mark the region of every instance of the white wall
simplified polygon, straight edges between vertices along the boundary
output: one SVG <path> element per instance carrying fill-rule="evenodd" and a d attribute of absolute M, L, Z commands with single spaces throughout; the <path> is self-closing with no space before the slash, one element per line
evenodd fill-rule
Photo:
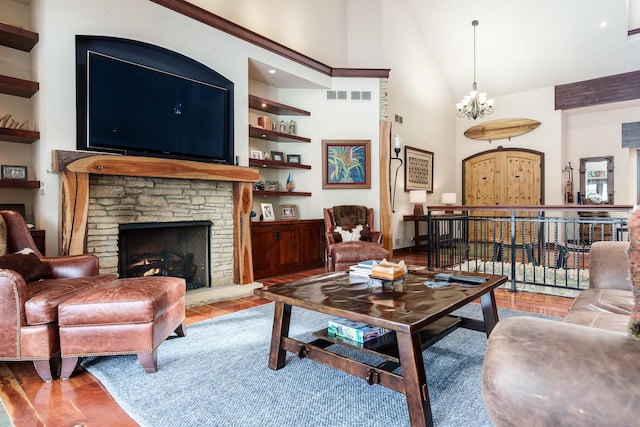
<path fill-rule="evenodd" d="M 562 127 L 561 112 L 554 110 L 554 87 L 518 93 L 495 98 L 495 113 L 482 119 L 472 120 L 461 118 L 457 119 L 456 126 L 456 191 L 458 195 L 458 200 L 462 203 L 462 161 L 466 158 L 481 152 L 496 149 L 497 147 L 529 149 L 539 151 L 545 154 L 544 184 L 545 204 L 553 205 L 564 204 L 562 170 L 564 166 L 562 152 Z M 468 128 L 485 122 L 504 118 L 526 118 L 536 120 L 541 123 L 537 128 L 526 134 L 512 138 L 493 141 L 481 141 L 468 138 L 463 134 Z M 461 93 L 460 98 L 465 95 Z"/>
<path fill-rule="evenodd" d="M 637 148 L 622 148 L 622 123 L 636 122 L 640 120 L 640 109 L 637 102 L 626 102 L 604 106 L 578 109 L 565 112 L 566 133 L 567 161 L 571 161 L 574 168 L 575 186 L 575 192 L 579 191 L 579 174 L 580 158 L 587 157 L 614 156 L 614 203 L 636 205 L 637 201 Z"/>
<path fill-rule="evenodd" d="M 377 79 L 332 79 L 233 37 L 146 0 L 58 0 L 54 3 L 46 0 L 32 0 L 31 14 L 35 31 L 39 32 L 40 38 L 35 55 L 35 78 L 41 85 L 35 112 L 42 138 L 34 147 L 35 178 L 43 181 L 45 190 L 35 198 L 37 227 L 47 229 L 47 253 L 56 253 L 60 206 L 59 175 L 51 171 L 51 150 L 74 150 L 76 145 L 75 100 L 75 34 L 102 35 L 134 39 L 166 48 L 183 54 L 212 68 L 235 83 L 235 152 L 240 158 L 240 165 L 248 165 L 248 65 L 250 57 L 315 83 L 319 87 L 344 87 L 363 86 L 375 92 L 374 103 L 345 106 L 326 105 L 319 98 L 325 94 L 322 90 L 305 92 L 295 95 L 282 90 L 283 99 L 312 112 L 312 120 L 307 136 L 312 138 L 307 157 L 319 156 L 321 138 L 372 139 L 372 160 L 377 162 L 378 132 Z M 309 181 L 310 190 L 306 190 L 305 176 L 297 177 L 300 191 L 314 191 L 311 205 L 300 209 L 301 216 L 308 218 L 321 218 L 321 207 L 333 200 L 348 200 L 353 203 L 369 204 L 379 199 L 378 190 L 356 192 L 348 196 L 335 191 L 318 198 L 318 174 L 321 170 L 319 160 L 314 165 Z M 290 202 L 307 204 L 308 199 Z M 336 47 L 342 50 L 343 44 L 337 43 Z M 291 19 L 288 14 L 277 15 Z M 332 2 L 336 8 L 341 2 Z M 312 3 L 305 2 L 308 10 Z M 372 178 L 377 180 L 377 170 Z M 309 40 L 314 46 L 318 42 Z"/>

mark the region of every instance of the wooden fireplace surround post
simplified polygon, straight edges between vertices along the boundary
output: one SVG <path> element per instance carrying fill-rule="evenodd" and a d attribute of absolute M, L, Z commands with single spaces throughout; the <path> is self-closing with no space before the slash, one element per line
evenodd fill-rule
<path fill-rule="evenodd" d="M 250 228 L 250 215 L 252 207 L 252 183 L 259 181 L 259 171 L 255 168 L 180 160 L 92 153 L 88 152 L 54 150 L 53 155 L 53 165 L 52 169 L 61 173 L 61 193 L 62 201 L 60 247 L 61 255 L 73 255 L 86 253 L 87 222 L 89 199 L 89 174 L 166 178 L 224 181 L 233 183 L 234 218 L 234 282 L 244 284 L 253 282 L 252 254 Z"/>

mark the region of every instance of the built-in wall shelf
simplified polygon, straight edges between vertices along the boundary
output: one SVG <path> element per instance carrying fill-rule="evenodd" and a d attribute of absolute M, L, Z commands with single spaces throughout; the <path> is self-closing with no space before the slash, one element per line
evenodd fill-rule
<path fill-rule="evenodd" d="M 17 78 L 4 75 L 0 75 L 0 93 L 22 97 L 26 98 L 30 98 L 39 91 L 39 83 L 37 82 Z"/>
<path fill-rule="evenodd" d="M 252 95 L 249 95 L 249 108 L 273 114 L 278 115 L 287 115 L 310 116 L 310 112 L 300 109 L 263 98 Z"/>
<path fill-rule="evenodd" d="M 37 33 L 15 26 L 0 22 L 0 45 L 6 46 L 23 51 L 27 52 L 31 51 L 39 39 L 39 35 Z"/>
<path fill-rule="evenodd" d="M 311 169 L 310 165 L 295 163 L 279 161 L 267 160 L 253 159 L 249 159 L 249 166 L 254 167 L 262 168 L 281 169 L 288 169 L 292 168 L 305 169 Z"/>
<path fill-rule="evenodd" d="M 253 196 L 261 196 L 265 197 L 270 196 L 298 196 L 309 197 L 313 194 L 310 192 L 306 192 L 284 191 L 269 191 L 257 190 L 253 190 Z"/>
<path fill-rule="evenodd" d="M 310 143 L 311 139 L 295 135 L 283 133 L 266 129 L 260 128 L 255 126 L 249 125 L 249 137 L 256 138 L 271 141 L 279 142 Z"/>
<path fill-rule="evenodd" d="M 38 181 L 18 180 L 14 180 L 0 179 L 0 188 L 26 189 L 36 189 L 40 188 L 40 182 Z"/>
<path fill-rule="evenodd" d="M 25 130 L 17 129 L 12 128 L 0 127 L 0 141 L 17 142 L 17 143 L 30 144 L 41 138 L 40 137 L 40 133 L 36 131 Z"/>

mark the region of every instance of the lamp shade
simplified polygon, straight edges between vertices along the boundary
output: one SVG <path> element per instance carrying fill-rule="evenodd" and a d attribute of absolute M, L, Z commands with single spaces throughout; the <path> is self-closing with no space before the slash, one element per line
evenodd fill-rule
<path fill-rule="evenodd" d="M 414 215 L 424 215 L 424 209 L 423 205 L 427 200 L 427 195 L 425 190 L 411 190 L 409 193 L 410 202 L 414 204 Z"/>
<path fill-rule="evenodd" d="M 456 198 L 456 193 L 444 193 L 442 194 L 442 198 L 441 200 L 443 204 L 449 205 L 456 204 L 457 196 Z"/>
<path fill-rule="evenodd" d="M 410 202 L 413 203 L 426 203 L 427 199 L 427 196 L 426 191 L 422 190 L 411 190 L 409 193 Z"/>

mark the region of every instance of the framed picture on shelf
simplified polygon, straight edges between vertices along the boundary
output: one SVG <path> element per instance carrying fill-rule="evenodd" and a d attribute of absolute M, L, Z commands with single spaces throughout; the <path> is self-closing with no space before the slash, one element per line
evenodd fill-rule
<path fill-rule="evenodd" d="M 412 190 L 426 190 L 427 193 L 433 193 L 433 166 L 434 156 L 433 152 L 428 151 L 408 146 L 405 146 L 405 159 L 404 163 L 405 169 L 405 192 Z"/>
<path fill-rule="evenodd" d="M 323 189 L 367 189 L 371 188 L 370 176 L 371 178 L 370 140 L 322 140 Z"/>
<path fill-rule="evenodd" d="M 263 158 L 262 152 L 258 150 L 250 150 L 250 157 L 253 159 L 257 159 L 262 160 Z"/>
<path fill-rule="evenodd" d="M 273 161 L 283 162 L 284 160 L 284 154 L 283 152 L 275 151 L 271 151 L 271 157 Z"/>
<path fill-rule="evenodd" d="M 295 205 L 281 205 L 280 208 L 281 212 L 280 219 L 283 220 L 290 220 L 297 219 L 298 217 L 297 210 L 297 206 Z"/>
<path fill-rule="evenodd" d="M 262 219 L 265 221 L 274 221 L 275 219 L 272 203 L 261 203 Z"/>
<path fill-rule="evenodd" d="M 298 154 L 287 154 L 287 162 L 289 163 L 293 163 L 300 164 L 301 162 L 301 156 Z"/>
<path fill-rule="evenodd" d="M 1 171 L 0 175 L 1 179 L 6 180 L 27 180 L 27 166 L 1 165 Z"/>

